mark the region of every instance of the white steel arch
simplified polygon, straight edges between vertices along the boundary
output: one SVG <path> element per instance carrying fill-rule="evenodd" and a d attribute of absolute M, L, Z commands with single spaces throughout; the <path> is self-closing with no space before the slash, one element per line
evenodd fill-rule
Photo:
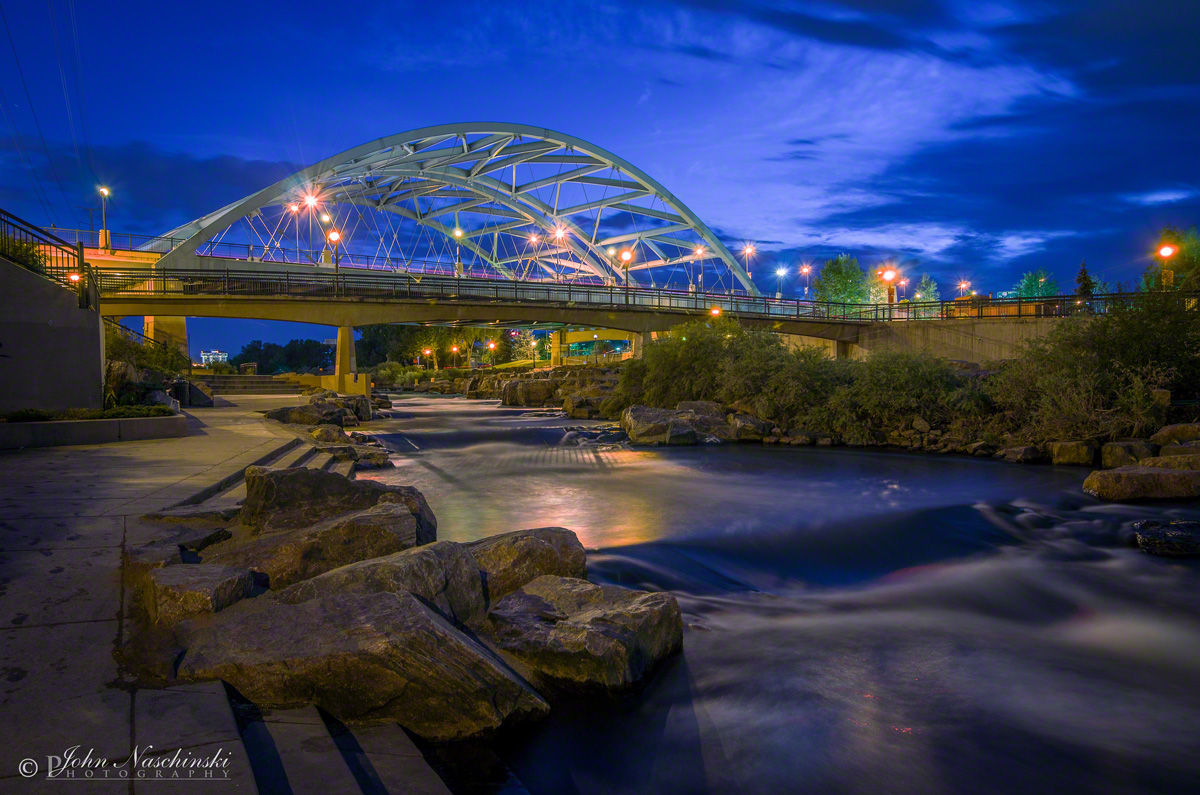
<path fill-rule="evenodd" d="M 219 240 L 259 243 L 265 253 L 290 247 L 324 248 L 328 229 L 338 227 L 346 250 L 386 252 L 389 263 L 398 249 L 403 262 L 451 259 L 461 271 L 463 248 L 476 265 L 506 278 L 589 278 L 608 284 L 635 283 L 641 271 L 656 285 L 680 278 L 703 289 L 735 288 L 759 294 L 743 267 L 706 225 L 662 185 L 624 159 L 579 138 L 540 128 L 508 123 L 471 123 L 429 127 L 381 138 L 326 159 L 252 195 L 169 232 L 166 236 L 185 240 L 162 258 L 161 265 L 167 268 Z"/>

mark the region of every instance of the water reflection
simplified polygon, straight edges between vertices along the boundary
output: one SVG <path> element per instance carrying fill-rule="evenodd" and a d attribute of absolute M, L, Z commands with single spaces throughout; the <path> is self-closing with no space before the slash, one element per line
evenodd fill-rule
<path fill-rule="evenodd" d="M 511 529 L 553 524 L 575 529 L 589 547 L 589 574 L 598 580 L 674 591 L 686 613 L 685 651 L 637 698 L 580 710 L 565 709 L 501 749 L 531 792 L 1105 792 L 1196 791 L 1200 786 L 1200 689 L 1200 578 L 1196 564 L 1145 557 L 1127 546 L 1132 522 L 1143 517 L 1200 518 L 1196 506 L 1105 506 L 1081 494 L 1082 470 L 1016 466 L 963 458 L 856 451 L 737 446 L 655 451 L 558 447 L 566 420 L 447 398 L 409 398 L 396 402 L 410 417 L 396 422 L 392 446 L 413 451 L 380 477 L 421 487 L 438 515 L 440 536 L 461 541 Z"/>

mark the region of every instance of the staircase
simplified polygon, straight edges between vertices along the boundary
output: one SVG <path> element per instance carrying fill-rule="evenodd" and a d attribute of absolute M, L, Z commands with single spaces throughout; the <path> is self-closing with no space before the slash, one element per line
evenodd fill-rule
<path fill-rule="evenodd" d="M 300 393 L 301 385 L 280 380 L 270 375 L 208 375 L 200 378 L 212 387 L 213 395 L 295 395 Z"/>

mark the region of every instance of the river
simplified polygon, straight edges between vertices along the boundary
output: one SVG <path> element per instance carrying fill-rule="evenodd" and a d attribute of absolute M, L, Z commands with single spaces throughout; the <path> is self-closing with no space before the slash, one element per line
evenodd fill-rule
<path fill-rule="evenodd" d="M 496 750 L 531 793 L 818 792 L 892 793 L 1200 791 L 1200 565 L 1146 556 L 1128 546 L 1132 522 L 1144 518 L 1200 518 L 1200 505 L 1117 506 L 1100 503 L 1081 492 L 1084 469 L 1022 466 L 962 457 L 865 450 L 737 445 L 651 450 L 563 446 L 564 426 L 585 424 L 548 412 L 499 407 L 494 401 L 398 395 L 386 438 L 398 466 L 368 476 L 421 488 L 439 519 L 439 538 L 464 541 L 515 529 L 555 525 L 575 530 L 587 548 L 591 580 L 673 591 L 685 612 L 685 652 L 662 669 L 640 695 L 603 705 L 557 710 L 548 721 L 507 741 Z"/>

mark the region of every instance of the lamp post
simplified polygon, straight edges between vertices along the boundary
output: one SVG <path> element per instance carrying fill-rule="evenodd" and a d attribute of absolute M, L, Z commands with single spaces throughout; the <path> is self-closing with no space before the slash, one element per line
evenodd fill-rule
<path fill-rule="evenodd" d="M 106 213 L 107 207 L 107 202 L 110 192 L 107 187 L 101 186 L 99 192 L 102 198 L 102 226 L 98 243 L 101 249 L 106 249 L 110 248 L 110 234 L 107 227 Z"/>
<path fill-rule="evenodd" d="M 886 268 L 876 272 L 887 287 L 887 303 L 891 304 L 895 303 L 896 297 L 896 287 L 895 282 L 898 276 L 898 272 L 893 268 Z"/>
<path fill-rule="evenodd" d="M 621 251 L 620 257 L 624 270 L 625 303 L 629 304 L 629 266 L 633 255 L 632 250 L 627 248 Z"/>
<path fill-rule="evenodd" d="M 700 293 L 704 292 L 703 280 L 704 270 L 702 260 L 699 266 L 697 280 L 698 278 L 698 289 Z M 694 254 L 699 262 L 705 253 L 705 246 L 701 245 L 696 247 Z"/>
<path fill-rule="evenodd" d="M 963 280 L 958 284 L 959 296 L 964 297 L 968 288 L 970 287 L 970 282 Z"/>
<path fill-rule="evenodd" d="M 461 239 L 463 235 L 463 230 L 457 226 L 452 232 L 456 242 L 455 276 L 462 277 L 461 246 Z"/>
<path fill-rule="evenodd" d="M 341 234 L 335 229 L 328 231 L 327 238 L 333 248 L 333 261 L 336 274 L 339 270 L 340 259 L 339 254 L 339 245 Z"/>
<path fill-rule="evenodd" d="M 805 299 L 807 300 L 809 293 L 809 283 L 811 271 L 811 266 L 806 264 L 801 267 L 800 272 L 804 275 L 806 280 L 805 289 Z"/>
<path fill-rule="evenodd" d="M 752 280 L 752 277 L 750 269 L 750 258 L 755 254 L 755 247 L 751 244 L 746 244 L 743 248 L 742 253 L 745 260 L 745 267 L 747 278 Z M 732 295 L 733 289 L 733 284 L 731 278 L 730 291 L 730 295 Z"/>
<path fill-rule="evenodd" d="M 898 282 L 899 294 L 899 298 L 902 302 L 904 299 L 904 289 L 907 285 L 907 279 L 902 279 Z"/>
<path fill-rule="evenodd" d="M 779 267 L 776 271 L 778 281 L 777 284 L 777 288 L 776 299 L 782 299 L 782 282 L 787 272 L 787 269 L 783 267 Z"/>
<path fill-rule="evenodd" d="M 1164 286 L 1173 285 L 1173 270 L 1166 267 L 1169 263 L 1171 258 L 1178 252 L 1178 248 L 1171 244 L 1163 244 L 1157 251 L 1158 256 L 1163 260 L 1163 264 L 1161 268 L 1162 278 L 1162 282 Z"/>
<path fill-rule="evenodd" d="M 423 354 L 425 355 L 427 361 L 426 362 L 426 366 L 428 366 L 428 358 L 430 357 L 432 350 L 427 348 L 423 350 Z"/>
<path fill-rule="evenodd" d="M 459 349 L 457 345 L 453 345 L 451 349 L 454 356 L 454 366 L 457 370 L 458 364 L 458 353 Z"/>
<path fill-rule="evenodd" d="M 495 351 L 496 345 L 494 341 L 490 340 L 489 341 L 487 346 L 491 354 L 490 358 L 491 360 L 490 362 L 494 367 L 495 363 Z"/>

